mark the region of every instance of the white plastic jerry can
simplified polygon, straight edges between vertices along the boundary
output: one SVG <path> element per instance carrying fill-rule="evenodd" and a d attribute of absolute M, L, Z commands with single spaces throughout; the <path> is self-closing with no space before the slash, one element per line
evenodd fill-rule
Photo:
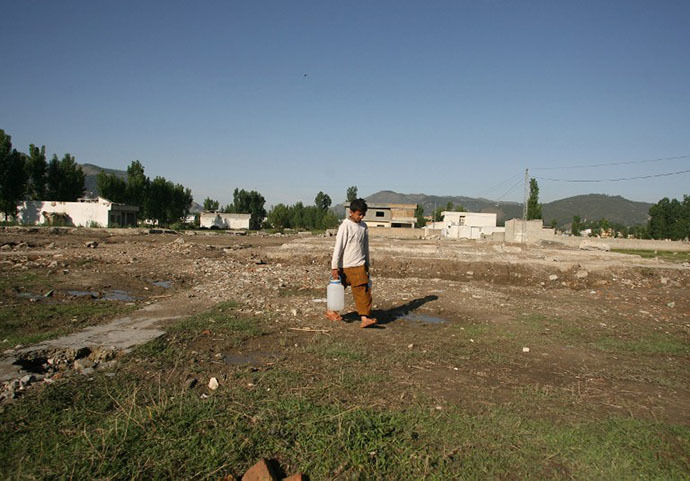
<path fill-rule="evenodd" d="M 340 311 L 344 309 L 344 287 L 339 279 L 332 279 L 329 284 L 327 288 L 327 306 L 328 310 L 333 311 Z"/>

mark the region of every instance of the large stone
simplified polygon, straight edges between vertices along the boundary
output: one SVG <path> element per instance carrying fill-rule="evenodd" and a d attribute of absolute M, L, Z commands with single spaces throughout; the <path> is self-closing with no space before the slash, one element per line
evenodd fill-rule
<path fill-rule="evenodd" d="M 241 479 L 241 481 L 278 481 L 279 477 L 275 474 L 268 461 L 264 459 L 262 459 L 253 466 L 245 473 Z"/>
<path fill-rule="evenodd" d="M 596 242 L 588 240 L 584 240 L 579 244 L 579 249 L 582 250 L 595 251 L 593 250 L 606 251 L 606 252 L 610 251 L 610 247 L 608 244 L 601 242 Z"/>

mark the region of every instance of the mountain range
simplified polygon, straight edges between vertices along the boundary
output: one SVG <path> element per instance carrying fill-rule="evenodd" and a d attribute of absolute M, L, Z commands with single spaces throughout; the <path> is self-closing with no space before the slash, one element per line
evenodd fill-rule
<path fill-rule="evenodd" d="M 589 194 L 576 196 L 542 204 L 542 215 L 545 224 L 550 224 L 554 218 L 561 227 L 572 222 L 573 216 L 577 215 L 584 221 L 605 218 L 611 222 L 630 226 L 647 223 L 649 208 L 654 204 L 629 200 L 619 196 L 610 196 L 602 194 Z M 450 202 L 462 205 L 465 210 L 475 212 L 489 212 L 497 214 L 497 222 L 500 226 L 507 220 L 514 218 L 521 218 L 523 214 L 523 204 L 515 202 L 496 202 L 488 199 L 459 196 L 442 196 L 419 194 L 407 194 L 386 190 L 382 190 L 365 198 L 370 204 L 391 203 L 406 203 L 421 204 L 424 208 L 425 214 L 430 215 L 437 207 L 445 207 Z M 109 169 L 86 163 L 81 165 L 85 178 L 86 193 L 98 196 L 97 181 L 98 174 L 102 171 L 126 179 L 127 173 L 123 170 Z M 203 207 L 194 201 L 191 212 L 201 212 Z"/>
<path fill-rule="evenodd" d="M 632 201 L 619 196 L 610 196 L 603 194 L 588 194 L 575 196 L 547 203 L 542 203 L 542 215 L 545 224 L 550 224 L 554 218 L 561 227 L 572 222 L 573 216 L 580 216 L 582 221 L 591 221 L 605 218 L 611 222 L 630 226 L 647 223 L 649 208 L 655 204 Z M 514 218 L 522 218 L 523 212 L 523 204 L 515 202 L 496 202 L 488 199 L 459 196 L 440 196 L 420 194 L 406 194 L 385 190 L 366 197 L 367 202 L 371 204 L 384 203 L 415 203 L 424 207 L 425 214 L 429 215 L 438 207 L 445 207 L 449 202 L 462 205 L 466 211 L 497 213 L 497 222 L 500 226 L 507 220 Z"/>

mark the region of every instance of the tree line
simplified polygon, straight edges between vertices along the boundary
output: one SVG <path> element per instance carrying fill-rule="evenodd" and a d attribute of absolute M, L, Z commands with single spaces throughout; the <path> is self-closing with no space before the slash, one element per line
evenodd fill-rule
<path fill-rule="evenodd" d="M 193 200 L 191 190 L 180 184 L 176 184 L 162 177 L 158 176 L 151 180 L 145 174 L 145 169 L 140 161 L 136 160 L 131 162 L 127 169 L 126 179 L 101 171 L 97 179 L 97 186 L 101 196 L 113 202 L 134 205 L 140 208 L 139 217 L 154 220 L 160 225 L 169 225 L 182 222 L 189 213 Z"/>
<path fill-rule="evenodd" d="M 5 215 L 6 219 L 12 218 L 16 219 L 17 213 L 17 205 L 24 200 L 34 200 L 75 201 L 85 193 L 85 175 L 73 156 L 66 152 L 61 159 L 54 153 L 51 160 L 47 161 L 45 145 L 39 148 L 31 143 L 28 154 L 20 152 L 13 148 L 10 135 L 6 134 L 4 130 L 0 129 L 0 209 Z"/>

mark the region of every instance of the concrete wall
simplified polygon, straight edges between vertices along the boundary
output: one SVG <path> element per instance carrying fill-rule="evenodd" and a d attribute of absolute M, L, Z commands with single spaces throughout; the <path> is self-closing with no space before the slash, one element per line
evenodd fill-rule
<path fill-rule="evenodd" d="M 577 248 L 584 241 L 588 241 L 597 244 L 606 244 L 612 249 L 629 249 L 652 250 L 683 252 L 690 252 L 690 242 L 663 240 L 632 239 L 612 238 L 601 238 L 574 236 L 556 236 L 552 241 L 571 247 Z"/>
<path fill-rule="evenodd" d="M 249 225 L 251 214 L 221 213 L 205 212 L 200 214 L 200 227 L 206 228 L 231 229 L 249 229 Z"/>
<path fill-rule="evenodd" d="M 52 213 L 64 219 L 66 225 L 88 227 L 118 225 L 114 223 L 110 223 L 112 212 L 114 221 L 119 218 L 121 224 L 126 224 L 129 216 L 133 215 L 136 224 L 136 213 L 139 207 L 114 204 L 106 199 L 100 198 L 93 201 L 75 202 L 43 201 L 25 201 L 18 205 L 18 221 L 23 224 L 38 225 L 46 223 Z"/>
<path fill-rule="evenodd" d="M 525 243 L 538 243 L 542 241 L 553 241 L 555 238 L 555 230 L 551 228 L 543 228 L 543 221 L 539 219 L 524 221 L 521 219 L 511 219 L 505 223 L 505 242 Z"/>
<path fill-rule="evenodd" d="M 370 237 L 402 238 L 423 238 L 426 229 L 395 228 L 379 227 L 373 227 L 367 224 Z"/>
<path fill-rule="evenodd" d="M 444 221 L 450 222 L 450 224 L 483 227 L 496 227 L 497 214 L 493 213 L 456 212 L 454 211 L 443 211 L 442 214 Z"/>

